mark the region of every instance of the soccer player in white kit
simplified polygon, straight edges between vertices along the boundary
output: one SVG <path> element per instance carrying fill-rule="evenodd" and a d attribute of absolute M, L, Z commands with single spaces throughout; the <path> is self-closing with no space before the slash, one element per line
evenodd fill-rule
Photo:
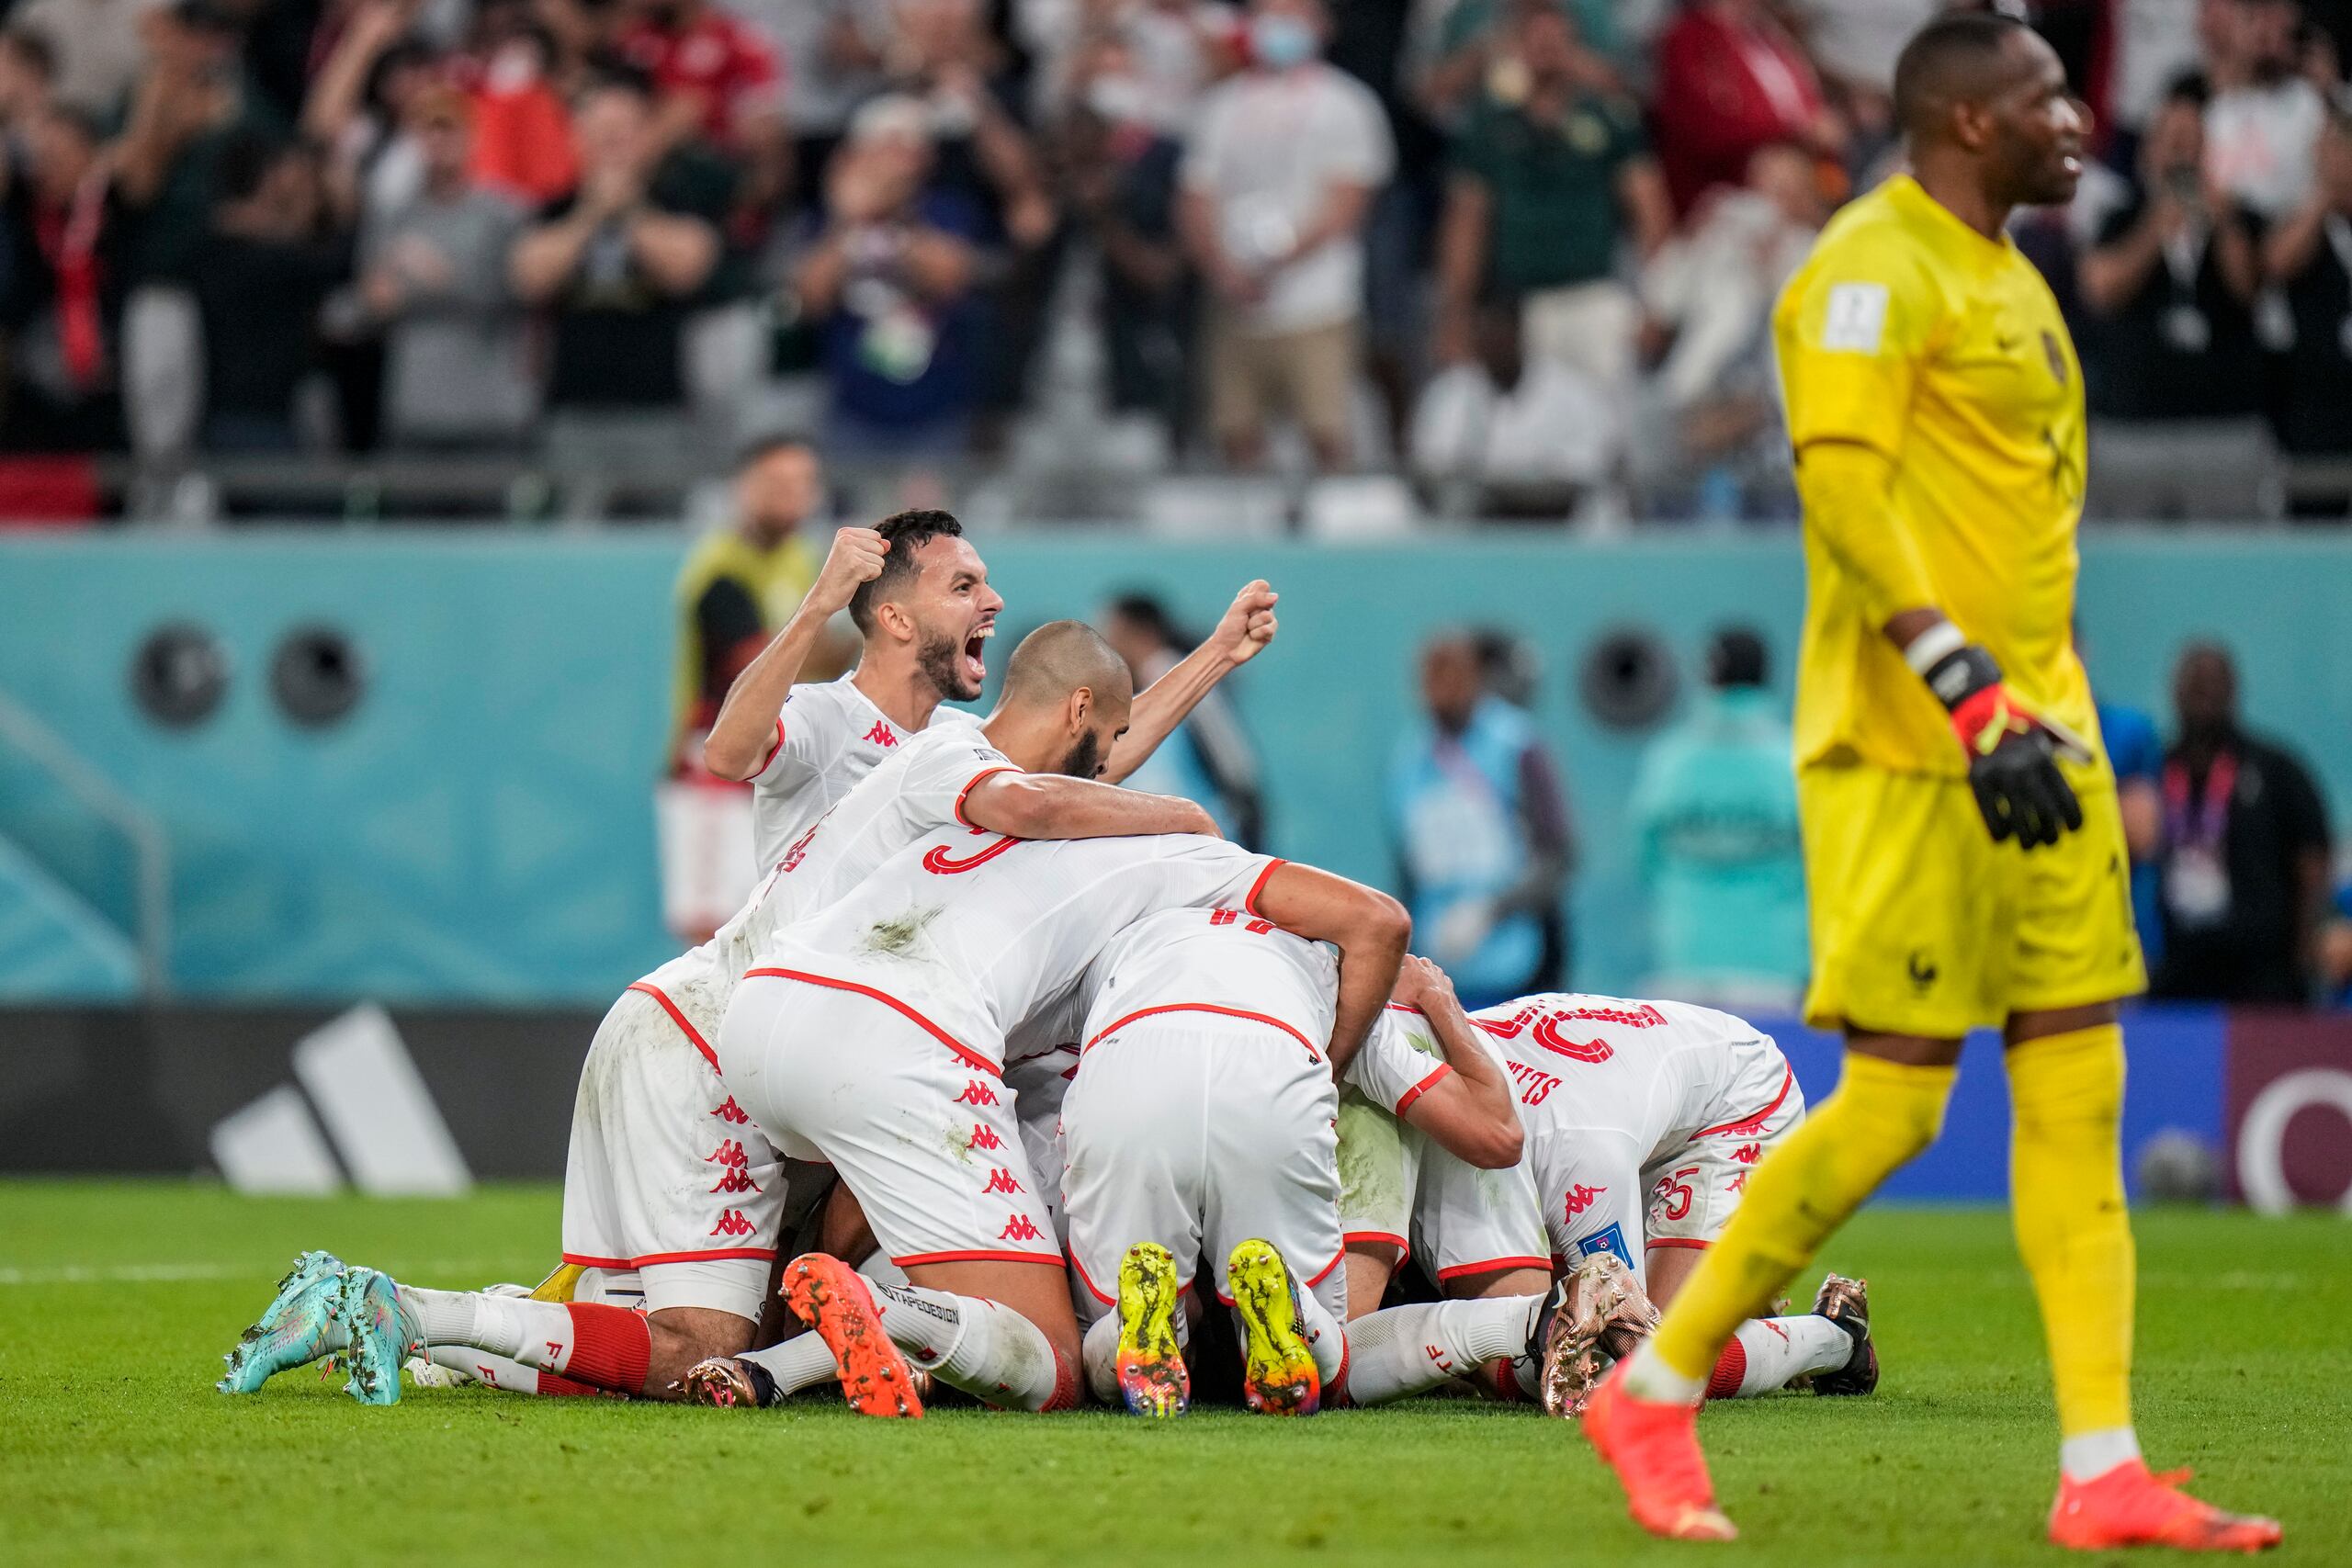
<path fill-rule="evenodd" d="M 935 1378 L 999 1405 L 1039 1410 L 1076 1402 L 1080 1348 L 1065 1272 L 1004 1089 L 1001 1070 L 1008 1030 L 1065 992 L 1114 934 L 1164 908 L 1232 907 L 1340 949 L 1339 999 L 1327 1059 L 1350 1056 L 1389 990 L 1410 924 L 1393 898 L 1339 878 L 1195 836 L 1043 843 L 954 830 L 910 846 L 826 911 L 788 930 L 739 986 L 722 1029 L 718 1055 L 739 1102 L 783 1150 L 831 1160 L 861 1204 L 882 1248 L 913 1283 L 872 1288 L 837 1259 L 807 1255 L 786 1269 L 786 1300 L 832 1349 L 852 1404 L 872 1415 L 920 1415 L 902 1349 Z"/>

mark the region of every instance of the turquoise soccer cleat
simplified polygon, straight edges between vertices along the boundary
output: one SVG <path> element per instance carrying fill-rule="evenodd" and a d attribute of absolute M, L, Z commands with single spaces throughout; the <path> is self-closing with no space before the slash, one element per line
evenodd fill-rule
<path fill-rule="evenodd" d="M 270 1376 L 313 1360 L 337 1348 L 333 1332 L 344 1265 L 328 1252 L 310 1251 L 298 1256 L 293 1268 L 279 1282 L 271 1303 L 224 1358 L 228 1372 L 215 1384 L 219 1393 L 254 1393 Z"/>
<path fill-rule="evenodd" d="M 395 1404 L 401 1397 L 401 1369 L 407 1355 L 422 1348 L 422 1339 L 401 1309 L 393 1280 L 372 1268 L 347 1269 L 341 1280 L 336 1314 L 348 1341 L 345 1360 L 350 1374 L 344 1390 L 363 1403 L 382 1405 Z"/>

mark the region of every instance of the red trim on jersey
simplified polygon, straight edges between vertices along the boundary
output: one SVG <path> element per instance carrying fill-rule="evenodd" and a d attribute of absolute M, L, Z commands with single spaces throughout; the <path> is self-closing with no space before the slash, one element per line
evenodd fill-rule
<path fill-rule="evenodd" d="M 961 789 L 956 798 L 951 814 L 956 822 L 976 831 L 987 831 L 965 817 L 964 807 L 970 794 L 978 784 L 989 777 L 1005 773 L 1020 773 L 1024 771 L 1011 764 L 990 766 L 975 774 Z"/>
<path fill-rule="evenodd" d="M 626 989 L 647 995 L 653 998 L 715 1071 L 718 1069 L 718 1062 L 714 1050 L 679 1009 L 660 987 L 644 979 L 630 984 Z"/>
<path fill-rule="evenodd" d="M 1692 1238 L 1661 1237 L 1649 1239 L 1645 1243 L 1645 1250 L 1664 1248 L 1707 1249 L 1712 1246 L 1712 1241 Z"/>
<path fill-rule="evenodd" d="M 1341 1248 L 1323 1269 L 1304 1281 L 1304 1285 L 1310 1290 L 1320 1284 L 1336 1269 L 1344 1261 L 1346 1254 L 1345 1237 Z"/>
<path fill-rule="evenodd" d="M 1114 1297 L 1104 1292 L 1095 1284 L 1078 1258 L 1074 1249 L 1066 1253 L 1069 1266 L 1090 1294 L 1104 1305 L 1115 1307 L 1117 1303 Z"/>
<path fill-rule="evenodd" d="M 763 774 L 772 765 L 785 746 L 786 735 L 784 720 L 780 713 L 775 725 L 776 731 L 775 739 L 763 759 L 754 777 Z"/>
<path fill-rule="evenodd" d="M 1001 1082 L 1002 1073 L 997 1066 L 967 1047 L 906 1003 L 879 990 L 856 983 L 780 967 L 760 966 L 746 970 L 743 977 L 777 977 L 858 994 L 885 1004 L 924 1030 L 971 1067 L 986 1072 Z"/>
<path fill-rule="evenodd" d="M 1391 1000 L 1384 1004 L 1385 1010 L 1408 1013 L 1417 1016 L 1426 1016 L 1423 1010 L 1418 1007 Z"/>
<path fill-rule="evenodd" d="M 1698 1137 L 1722 1133 L 1767 1119 L 1779 1110 L 1786 1099 L 1793 1083 L 1793 1067 L 1784 1067 L 1784 1079 L 1779 1092 L 1770 1103 L 1760 1111 L 1746 1116 L 1736 1118 L 1714 1126 L 1702 1129 L 1691 1136 Z"/>
<path fill-rule="evenodd" d="M 1257 901 L 1269 879 L 1275 871 L 1287 863 L 1283 859 L 1277 858 L 1270 861 L 1252 884 L 1243 901 L 1244 909 L 1253 916 L 1263 918 L 1257 906 Z"/>
<path fill-rule="evenodd" d="M 1409 1107 L 1430 1089 L 1455 1069 L 1451 1065 L 1442 1063 L 1423 1079 L 1410 1088 L 1400 1099 L 1394 1109 L 1394 1114 L 1400 1119 L 1404 1117 Z"/>
<path fill-rule="evenodd" d="M 1136 1010 L 1115 1021 L 1087 1042 L 1082 1050 L 1090 1050 L 1108 1036 L 1139 1020 L 1157 1015 L 1182 1012 L 1201 1012 L 1262 1023 L 1282 1031 L 1306 1050 L 1311 1061 L 1320 1064 L 1323 1058 L 1312 1043 L 1292 1025 L 1271 1016 L 1245 1010 L 1198 1002 L 1158 1005 Z"/>
<path fill-rule="evenodd" d="M 1408 1237 L 1388 1233 L 1370 1232 L 1345 1232 L 1343 1235 L 1343 1246 L 1376 1244 L 1395 1246 L 1400 1251 L 1399 1266 L 1410 1258 L 1410 1247 Z"/>
<path fill-rule="evenodd" d="M 1043 1255 L 1032 1253 L 988 1250 L 966 1250 L 892 1257 L 891 1261 L 903 1269 L 925 1264 L 967 1261 L 993 1261 L 1045 1265 L 1061 1269 L 1065 1267 L 1063 1258 L 1057 1254 Z"/>
<path fill-rule="evenodd" d="M 776 1247 L 762 1248 L 739 1248 L 650 1254 L 629 1258 L 600 1258 L 564 1252 L 560 1255 L 564 1263 L 582 1267 L 613 1269 L 633 1269 L 666 1264 L 741 1259 L 772 1261 L 777 1255 Z"/>
<path fill-rule="evenodd" d="M 1441 1280 L 1449 1280 L 1465 1276 L 1522 1268 L 1549 1270 L 1552 1262 L 1549 1258 L 1537 1257 L 1508 1257 L 1462 1264 L 1437 1270 L 1437 1278 Z"/>

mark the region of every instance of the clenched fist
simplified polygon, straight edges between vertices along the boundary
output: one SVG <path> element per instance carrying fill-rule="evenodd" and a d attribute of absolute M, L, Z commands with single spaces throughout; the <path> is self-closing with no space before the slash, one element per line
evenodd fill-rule
<path fill-rule="evenodd" d="M 807 595 L 807 603 L 827 616 L 846 608 L 859 588 L 880 575 L 888 551 L 888 543 L 876 530 L 862 527 L 844 527 L 838 531 L 817 580 Z"/>

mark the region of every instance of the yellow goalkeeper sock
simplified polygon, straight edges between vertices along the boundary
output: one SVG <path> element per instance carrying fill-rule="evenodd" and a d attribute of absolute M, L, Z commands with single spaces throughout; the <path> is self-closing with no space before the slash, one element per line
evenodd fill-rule
<path fill-rule="evenodd" d="M 1935 1141 L 1957 1071 L 1956 1067 L 1904 1066 L 1849 1051 L 1838 1091 L 1758 1166 L 1738 1212 L 1665 1314 L 1644 1359 L 1671 1378 L 1674 1391 L 1640 1376 L 1640 1362 L 1629 1375 L 1629 1391 L 1642 1397 L 1697 1397 L 1722 1349 L 1742 1322 L 1759 1314 L 1838 1226 L 1895 1170 Z"/>
<path fill-rule="evenodd" d="M 2039 1299 L 2051 1356 L 2062 1438 L 2131 1430 L 2130 1372 L 2133 1327 L 2135 1255 L 2122 1179 L 2120 1128 L 2125 1062 L 2120 1027 L 2109 1024 L 2028 1041 L 2006 1054 L 2014 1121 L 2011 1162 L 2012 1201 L 2018 1244 Z"/>

